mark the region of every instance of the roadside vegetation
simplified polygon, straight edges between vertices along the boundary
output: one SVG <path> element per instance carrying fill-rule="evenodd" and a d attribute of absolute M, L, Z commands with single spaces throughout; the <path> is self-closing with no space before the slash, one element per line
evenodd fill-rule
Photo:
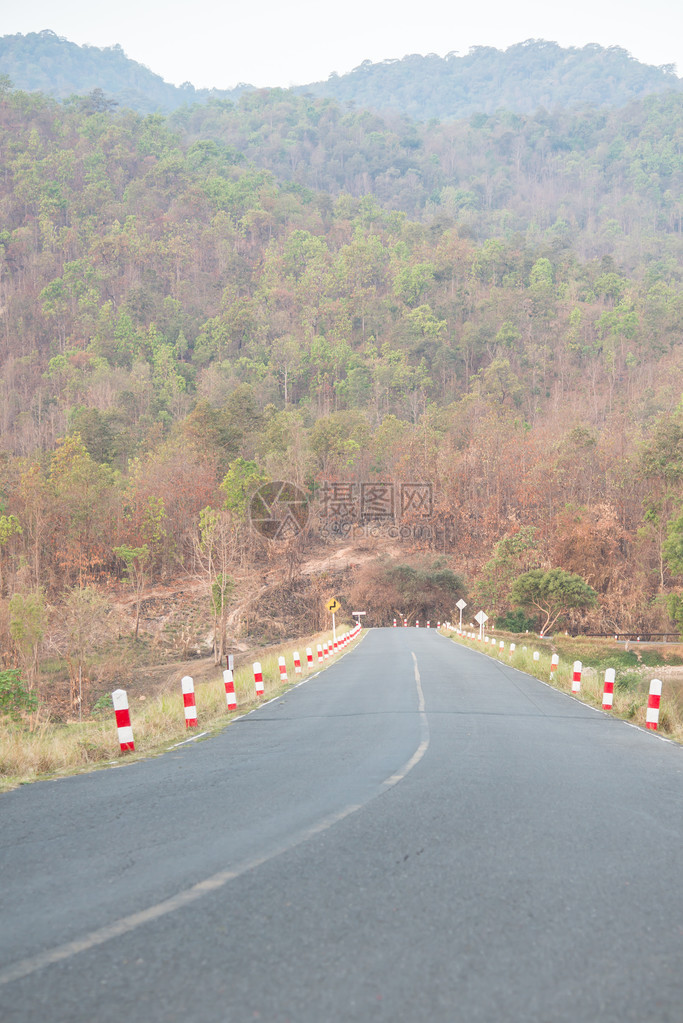
<path fill-rule="evenodd" d="M 40 715 L 35 699 L 21 684 L 19 673 L 0 672 L 0 792 L 41 779 L 61 777 L 116 763 L 126 763 L 163 753 L 172 744 L 177 744 L 205 732 L 213 734 L 264 701 L 256 697 L 252 664 L 251 660 L 234 668 L 237 712 L 228 713 L 221 667 L 216 667 L 214 679 L 194 683 L 199 726 L 191 729 L 185 728 L 183 698 L 179 681 L 148 697 L 144 693 L 129 702 L 136 751 L 121 754 L 111 697 L 108 693 L 98 701 L 89 717 L 82 721 L 61 722 Z M 318 664 L 316 646 L 332 638 L 330 631 L 255 653 L 253 660 L 261 660 L 265 699 L 273 698 L 303 679 L 328 666 L 332 660 Z M 280 654 L 286 657 L 288 682 L 281 683 L 278 661 Z M 292 653 L 297 648 L 302 658 L 302 674 L 295 676 Z M 314 662 L 310 672 L 306 666 L 306 646 L 313 649 Z M 337 626 L 337 635 L 353 626 Z"/>

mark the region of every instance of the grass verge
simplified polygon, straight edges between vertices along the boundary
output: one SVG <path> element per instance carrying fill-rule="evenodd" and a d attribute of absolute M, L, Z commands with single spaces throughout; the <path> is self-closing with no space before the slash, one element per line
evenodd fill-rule
<path fill-rule="evenodd" d="M 227 726 L 235 717 L 243 715 L 264 701 L 256 697 L 251 663 L 236 667 L 234 675 L 238 711 L 228 713 L 221 667 L 216 666 L 216 680 L 196 683 L 195 692 L 198 715 L 198 728 L 185 728 L 183 698 L 179 685 L 146 700 L 134 702 L 130 708 L 136 751 L 121 754 L 113 709 L 110 702 L 95 709 L 90 718 L 82 722 L 58 723 L 34 717 L 31 721 L 0 718 L 0 793 L 34 781 L 71 775 L 115 763 L 132 762 L 165 752 L 169 746 L 205 732 L 213 735 Z M 332 638 L 330 631 L 296 641 L 302 657 L 302 675 L 295 675 L 292 652 L 296 645 L 291 643 L 280 651 L 286 656 L 288 683 L 282 683 L 278 663 L 279 654 L 269 650 L 253 657 L 261 661 L 264 684 L 264 700 L 272 699 L 305 678 L 330 665 L 341 654 L 335 654 L 321 665 L 317 661 L 316 646 Z M 307 671 L 305 650 L 308 645 L 313 649 L 314 662 L 311 671 Z"/>

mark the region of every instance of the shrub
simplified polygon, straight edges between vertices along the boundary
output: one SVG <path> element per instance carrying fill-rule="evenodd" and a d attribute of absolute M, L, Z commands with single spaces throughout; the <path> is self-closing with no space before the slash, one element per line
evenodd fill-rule
<path fill-rule="evenodd" d="M 643 649 L 641 656 L 641 663 L 646 666 L 651 667 L 671 665 L 676 666 L 683 664 L 683 659 L 679 655 L 667 653 L 652 649 Z"/>
<path fill-rule="evenodd" d="M 522 609 L 518 609 L 514 611 L 509 611 L 503 616 L 496 618 L 496 628 L 513 633 L 536 632 L 537 628 L 537 620 L 528 617 Z"/>
<path fill-rule="evenodd" d="M 599 655 L 597 659 L 597 665 L 598 669 L 603 671 L 607 668 L 612 667 L 616 669 L 636 667 L 639 663 L 638 657 L 634 652 L 625 650 L 621 651 L 617 650 L 615 651 L 610 651 L 608 656 Z"/>
<path fill-rule="evenodd" d="M 27 689 L 22 679 L 20 669 L 8 669 L 0 672 L 0 713 L 17 719 L 24 713 L 35 711 L 38 702 L 36 695 Z"/>
<path fill-rule="evenodd" d="M 636 692 L 642 681 L 639 673 L 631 671 L 617 671 L 615 681 L 616 689 L 621 692 Z"/>

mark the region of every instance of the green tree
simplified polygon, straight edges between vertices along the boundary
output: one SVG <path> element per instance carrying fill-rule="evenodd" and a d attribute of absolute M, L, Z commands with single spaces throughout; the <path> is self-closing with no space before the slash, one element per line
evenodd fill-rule
<path fill-rule="evenodd" d="M 683 574 L 683 514 L 670 518 L 667 524 L 667 536 L 662 545 L 662 553 L 667 566 L 673 574 L 678 575 Z"/>
<path fill-rule="evenodd" d="M 239 522 L 247 519 L 249 500 L 257 488 L 268 481 L 267 477 L 254 460 L 250 460 L 240 457 L 230 463 L 228 471 L 220 485 L 220 489 L 224 496 L 224 508 L 232 514 Z"/>
<path fill-rule="evenodd" d="M 2 598 L 4 587 L 3 572 L 2 567 L 4 551 L 13 536 L 22 534 L 22 529 L 18 519 L 14 514 L 4 515 L 0 515 L 0 598 Z"/>
<path fill-rule="evenodd" d="M 535 611 L 541 615 L 540 636 L 544 635 L 571 610 L 593 607 L 597 601 L 597 594 L 580 576 L 557 568 L 547 571 L 540 569 L 534 569 L 519 576 L 514 582 L 510 592 L 510 598 L 513 603 L 529 610 Z"/>
<path fill-rule="evenodd" d="M 43 591 L 38 588 L 31 593 L 15 593 L 9 601 L 10 623 L 10 633 L 24 666 L 24 672 L 31 692 L 39 677 L 39 652 L 46 625 L 46 612 Z"/>
<path fill-rule="evenodd" d="M 509 606 L 509 595 L 513 582 L 522 570 L 528 570 L 533 566 L 538 564 L 537 539 L 538 530 L 534 527 L 521 527 L 517 532 L 503 537 L 493 548 L 492 557 L 484 564 L 476 585 L 476 594 L 479 602 L 491 615 L 499 613 Z"/>
<path fill-rule="evenodd" d="M 676 626 L 680 636 L 683 637 L 683 598 L 680 594 L 674 593 L 667 594 L 666 602 L 667 610 L 669 616 Z"/>
<path fill-rule="evenodd" d="M 106 559 L 107 533 L 111 524 L 108 517 L 115 492 L 116 476 L 108 466 L 98 465 L 87 452 L 80 436 L 76 434 L 61 441 L 51 458 L 49 480 L 52 497 L 52 508 L 56 553 L 62 567 L 70 575 L 78 574 L 79 585 L 83 585 L 85 576 L 101 566 Z"/>
<path fill-rule="evenodd" d="M 229 602 L 235 584 L 227 569 L 232 560 L 235 550 L 242 547 L 228 512 L 215 509 L 208 506 L 199 511 L 199 528 L 194 540 L 194 545 L 196 564 L 205 577 L 208 587 L 214 627 L 213 648 L 215 664 L 221 664 L 225 648 L 227 615 Z"/>
<path fill-rule="evenodd" d="M 140 547 L 132 547 L 128 545 L 121 545 L 113 548 L 113 553 L 125 563 L 124 574 L 131 586 L 134 595 L 136 614 L 135 619 L 134 638 L 138 638 L 140 615 L 142 596 L 146 575 L 145 575 L 150 553 L 148 545 L 144 544 Z"/>
<path fill-rule="evenodd" d="M 227 615 L 230 599 L 235 587 L 234 579 L 230 575 L 219 572 L 214 579 L 211 586 L 211 605 L 213 613 L 214 623 L 214 664 L 220 664 L 223 658 L 226 642 L 226 631 Z"/>

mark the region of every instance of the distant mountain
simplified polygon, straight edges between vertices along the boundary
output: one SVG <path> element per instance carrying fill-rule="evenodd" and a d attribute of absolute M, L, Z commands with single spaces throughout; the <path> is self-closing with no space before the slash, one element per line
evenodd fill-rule
<path fill-rule="evenodd" d="M 196 89 L 189 82 L 177 87 L 167 82 L 143 65 L 127 57 L 119 44 L 104 48 L 73 43 L 49 30 L 35 33 L 0 36 L 0 74 L 8 75 L 15 88 L 27 91 L 39 91 L 59 99 L 75 95 L 86 95 L 97 89 L 102 90 L 108 99 L 141 112 L 168 112 L 189 104 L 206 101 L 210 98 L 233 99 L 252 87 L 242 84 L 231 90 Z"/>
<path fill-rule="evenodd" d="M 444 59 L 434 54 L 405 56 L 402 60 L 386 60 L 380 63 L 365 61 L 351 72 L 342 76 L 334 74 L 326 81 L 301 87 L 299 91 L 379 110 L 395 110 L 416 120 L 463 118 L 479 113 L 491 114 L 503 109 L 522 114 L 534 113 L 540 107 L 550 110 L 584 107 L 621 106 L 646 94 L 683 89 L 683 80 L 677 77 L 674 65 L 653 66 L 640 63 L 621 47 L 604 48 L 596 44 L 566 49 L 553 42 L 531 39 L 502 50 L 481 46 L 473 47 L 465 57 L 450 52 Z"/>
<path fill-rule="evenodd" d="M 466 56 L 411 55 L 374 64 L 367 60 L 350 73 L 290 90 L 377 110 L 394 110 L 414 120 L 446 120 L 493 113 L 503 109 L 520 114 L 530 114 L 540 108 L 551 110 L 585 107 L 620 106 L 651 93 L 683 89 L 683 80 L 676 75 L 674 65 L 655 67 L 641 63 L 620 47 L 604 48 L 596 44 L 566 49 L 553 42 L 529 39 L 503 51 L 489 47 L 474 47 Z M 37 33 L 0 36 L 0 73 L 8 76 L 16 88 L 28 91 L 40 91 L 60 99 L 101 90 L 108 99 L 142 112 L 170 112 L 178 108 L 215 99 L 235 100 L 244 91 L 255 91 L 244 83 L 231 90 L 197 89 L 189 83 L 176 87 L 139 63 L 128 58 L 119 44 L 108 47 L 80 46 L 47 30 Z"/>

